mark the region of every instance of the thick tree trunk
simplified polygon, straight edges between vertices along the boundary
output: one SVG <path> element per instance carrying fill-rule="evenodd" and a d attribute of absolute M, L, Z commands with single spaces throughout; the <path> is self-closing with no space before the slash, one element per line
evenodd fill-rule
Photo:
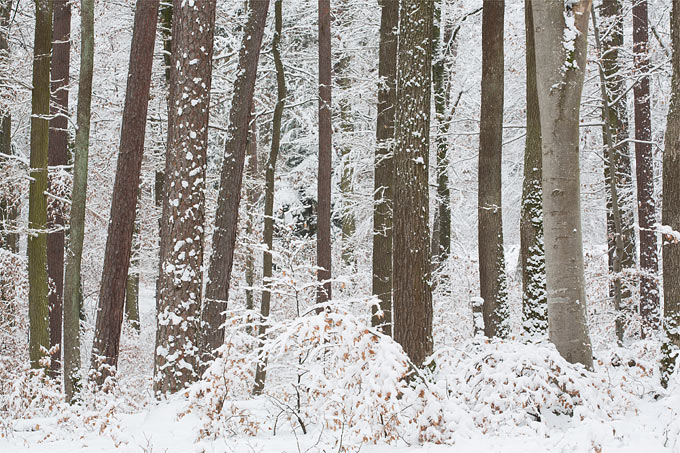
<path fill-rule="evenodd" d="M 84 0 L 81 4 L 81 47 L 77 115 L 77 129 L 75 143 L 75 151 L 69 244 L 67 256 L 65 283 L 64 324 L 64 383 L 67 401 L 71 402 L 76 398 L 79 390 L 80 364 L 80 336 L 79 326 L 81 275 L 81 262 L 84 238 L 90 125 L 94 50 L 94 0 Z"/>
<path fill-rule="evenodd" d="M 630 155 L 626 88 L 619 61 L 619 51 L 624 44 L 622 0 L 603 0 L 600 10 L 602 21 L 599 28 L 603 31 L 600 61 L 606 80 L 606 102 L 610 104 L 608 119 L 614 150 L 614 157 L 612 161 L 605 155 L 604 169 L 607 198 L 607 228 L 609 267 L 611 273 L 614 269 L 615 252 L 616 245 L 611 186 L 609 181 L 613 173 L 618 197 L 621 220 L 621 233 L 623 245 L 623 252 L 620 258 L 623 275 L 631 274 L 636 265 L 636 238 L 634 213 L 635 207 L 635 196 L 632 178 L 632 168 Z M 624 328 L 624 313 L 633 309 L 633 300 L 632 285 L 621 281 L 621 312 L 618 316 L 620 330 Z M 612 284 L 610 295 L 614 298 L 616 291 L 616 284 Z M 603 140 L 606 134 L 603 128 Z"/>
<path fill-rule="evenodd" d="M 532 2 L 536 52 L 536 61 L 542 62 L 537 71 L 537 82 L 541 129 L 543 169 L 543 202 L 549 329 L 549 337 L 563 357 L 573 363 L 578 362 L 592 369 L 592 352 L 587 323 L 580 199 L 579 138 L 579 115 L 587 48 L 587 33 L 591 0 L 582 0 L 566 8 L 563 2 Z"/>
<path fill-rule="evenodd" d="M 394 263 L 393 270 L 394 292 L 394 337 L 402 346 L 415 365 L 420 367 L 433 349 L 432 328 L 432 296 L 430 282 L 431 257 L 429 239 L 429 189 L 428 182 L 430 131 L 432 49 L 433 3 L 414 0 L 401 0 L 400 16 L 395 130 L 394 169 Z"/>
<path fill-rule="evenodd" d="M 317 303 L 323 303 L 331 300 L 331 263 L 332 259 L 331 236 L 331 192 L 332 138 L 331 115 L 331 45 L 330 24 L 331 20 L 330 5 L 330 0 L 318 0 L 319 22 L 318 36 L 319 46 L 319 124 L 318 135 L 319 139 L 318 178 L 317 184 L 318 192 L 317 227 L 317 273 L 319 285 L 317 292 Z"/>
<path fill-rule="evenodd" d="M 635 109 L 635 146 L 639 227 L 640 235 L 640 266 L 641 270 L 640 289 L 640 311 L 643 321 L 642 336 L 644 337 L 658 330 L 660 326 L 660 298 L 657 280 L 658 274 L 658 261 L 657 240 L 654 228 L 656 221 L 656 208 L 654 196 L 652 134 L 650 98 L 649 66 L 648 43 L 648 21 L 647 0 L 636 0 L 633 4 L 633 46 L 635 57 L 635 66 L 638 73 L 642 75 L 639 81 L 634 87 Z"/>
<path fill-rule="evenodd" d="M 393 160 L 394 138 L 394 125 L 396 98 L 396 83 L 398 40 L 397 30 L 399 18 L 399 9 L 397 3 L 389 0 L 378 0 L 381 8 L 381 16 L 379 54 L 379 75 L 376 140 L 374 171 L 374 208 L 373 217 L 372 292 L 379 300 L 379 306 L 372 309 L 372 325 L 379 327 L 386 335 L 392 335 L 392 318 L 393 220 L 392 216 L 394 168 Z M 378 316 L 378 307 L 383 314 Z"/>
<path fill-rule="evenodd" d="M 130 260 L 132 239 L 134 229 L 139 188 L 141 164 L 143 153 L 153 53 L 159 4 L 159 0 L 138 0 L 136 6 L 125 103 L 121 131 L 121 138 L 114 185 L 110 219 L 106 246 L 93 348 L 92 369 L 100 370 L 100 364 L 105 365 L 96 376 L 96 381 L 100 386 L 117 365 L 121 329 L 123 317 L 126 284 Z"/>
<path fill-rule="evenodd" d="M 160 239 L 159 280 L 157 296 L 157 327 L 154 378 L 154 390 L 158 396 L 179 391 L 199 377 L 198 337 L 203 276 L 202 272 L 205 210 L 205 188 L 208 129 L 216 0 L 209 0 L 193 5 L 182 0 L 174 0 L 173 7 L 172 54 L 170 72 L 170 101 L 168 135 L 165 172 L 166 176 Z"/>
<path fill-rule="evenodd" d="M 55 0 L 53 10 L 53 34 L 51 76 L 51 87 L 52 95 L 48 160 L 50 167 L 67 165 L 68 129 L 68 106 L 69 86 L 71 8 L 69 0 Z M 54 375 L 58 372 L 61 362 L 62 319 L 63 303 L 64 251 L 64 231 L 63 202 L 51 199 L 48 203 L 48 226 L 52 231 L 48 234 L 47 243 L 48 276 L 52 286 L 49 297 L 50 325 L 50 347 L 52 351 L 51 370 Z M 62 196 L 53 186 L 52 178 L 48 178 L 48 189 L 50 193 Z"/>
<path fill-rule="evenodd" d="M 484 332 L 486 336 L 504 338 L 509 334 L 508 317 L 507 285 L 505 266 L 502 220 L 501 184 L 504 87 L 504 1 L 494 0 L 484 0 L 482 25 L 482 71 L 479 158 L 478 203 L 478 238 L 479 254 L 480 294 L 483 300 Z"/>
<path fill-rule="evenodd" d="M 680 0 L 673 0 L 673 7 L 671 17 L 672 57 L 672 64 L 673 72 L 671 101 L 667 119 L 667 125 L 663 158 L 663 190 L 662 221 L 663 225 L 670 227 L 675 231 L 680 231 Z M 663 238 L 664 313 L 665 338 L 662 348 L 661 371 L 661 383 L 666 386 L 675 369 L 677 357 L 680 350 L 680 277 L 680 241 L 671 234 Z"/>
<path fill-rule="evenodd" d="M 225 146 L 225 155 L 222 166 L 221 178 L 210 262 L 201 317 L 201 358 L 204 363 L 211 359 L 213 351 L 224 343 L 223 313 L 226 309 L 227 305 L 238 221 L 238 215 L 252 103 L 262 39 L 270 0 L 249 1 L 249 12 L 241 46 L 237 73 L 229 118 L 229 129 Z"/>
<path fill-rule="evenodd" d="M 29 311 L 30 331 L 29 352 L 31 367 L 38 368 L 42 366 L 41 361 L 50 345 L 48 317 L 47 239 L 46 241 L 47 212 L 46 193 L 47 187 L 50 87 L 50 64 L 52 33 L 52 0 L 35 0 L 36 13 L 33 72 L 32 108 L 30 142 L 30 167 L 29 200 L 28 268 L 29 290 Z"/>
<path fill-rule="evenodd" d="M 525 0 L 526 64 L 527 68 L 526 81 L 526 97 L 527 107 L 525 152 L 524 157 L 524 174 L 521 209 L 520 232 L 520 256 L 522 269 L 523 287 L 523 329 L 530 340 L 539 340 L 548 336 L 548 318 L 545 273 L 545 254 L 543 224 L 542 193 L 542 159 L 540 115 L 536 82 L 536 62 L 532 4 L 534 0 Z"/>
<path fill-rule="evenodd" d="M 275 190 L 275 171 L 280 145 L 282 116 L 286 101 L 287 91 L 285 81 L 285 75 L 279 48 L 282 29 L 282 0 L 275 0 L 275 32 L 272 44 L 272 50 L 276 69 L 277 89 L 277 103 L 275 107 L 272 128 L 272 139 L 270 152 L 266 167 L 264 227 L 264 241 L 266 249 L 263 255 L 263 281 L 265 288 L 262 294 L 261 309 L 260 344 L 261 348 L 266 334 L 267 321 L 270 311 L 272 267 L 273 233 L 274 227 L 273 209 Z M 254 394 L 261 394 L 264 388 L 266 376 L 266 363 L 257 362 L 255 378 Z"/>

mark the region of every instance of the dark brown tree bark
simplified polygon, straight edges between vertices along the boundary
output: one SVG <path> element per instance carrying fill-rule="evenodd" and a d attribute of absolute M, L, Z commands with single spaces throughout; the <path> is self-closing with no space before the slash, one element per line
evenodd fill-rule
<path fill-rule="evenodd" d="M 478 232 L 480 287 L 480 294 L 483 300 L 484 334 L 489 337 L 505 337 L 509 334 L 508 319 L 507 283 L 506 279 L 502 220 L 501 185 L 504 88 L 504 1 L 492 0 L 485 0 L 483 4 L 482 35 L 482 66 L 478 195 Z"/>
<path fill-rule="evenodd" d="M 173 4 L 172 56 L 170 70 L 170 100 L 167 150 L 165 171 L 166 179 L 161 226 L 158 292 L 156 296 L 157 314 L 156 354 L 154 374 L 154 389 L 158 396 L 179 391 L 199 377 L 198 337 L 203 276 L 202 272 L 205 210 L 205 189 L 208 129 L 216 0 L 208 0 L 195 4 L 180 0 L 175 0 Z"/>
<path fill-rule="evenodd" d="M 536 79 L 536 67 L 535 42 L 532 9 L 532 0 L 525 0 L 526 64 L 527 69 L 526 80 L 526 99 L 527 105 L 525 153 L 524 158 L 524 173 L 520 227 L 520 254 L 523 282 L 523 329 L 530 339 L 542 339 L 547 337 L 548 327 L 547 299 L 545 273 L 545 259 L 542 199 L 542 150 L 540 117 Z"/>
<path fill-rule="evenodd" d="M 623 16 L 622 0 L 603 0 L 600 10 L 601 22 L 599 27 L 602 37 L 602 46 L 600 60 L 606 81 L 606 102 L 610 104 L 608 120 L 613 138 L 614 156 L 613 162 L 605 155 L 604 161 L 605 185 L 607 192 L 607 226 L 609 269 L 613 273 L 616 244 L 611 192 L 609 180 L 613 174 L 619 202 L 619 209 L 621 216 L 621 233 L 623 245 L 623 252 L 620 259 L 624 276 L 634 270 L 637 260 L 635 224 L 634 212 L 635 208 L 635 195 L 632 178 L 632 167 L 630 155 L 626 86 L 619 61 L 619 50 L 624 47 Z M 622 330 L 624 318 L 623 312 L 631 310 L 633 301 L 632 285 L 626 285 L 623 279 L 621 286 L 622 311 L 617 318 Z M 610 291 L 610 296 L 614 297 L 615 289 L 613 284 Z"/>
<path fill-rule="evenodd" d="M 330 9 L 330 0 L 318 0 L 319 24 L 318 36 L 319 46 L 319 126 L 318 134 L 319 140 L 318 174 L 317 245 L 317 274 L 319 285 L 317 292 L 317 303 L 323 303 L 331 300 L 331 265 L 332 257 L 331 234 L 331 183 L 332 137 L 331 114 L 331 43 L 330 26 L 331 22 Z"/>
<path fill-rule="evenodd" d="M 53 10 L 53 33 L 51 79 L 52 102 L 50 108 L 51 113 L 49 139 L 48 163 L 50 167 L 67 165 L 68 129 L 68 111 L 70 52 L 70 36 L 71 8 L 69 0 L 55 0 Z M 49 299 L 50 323 L 50 347 L 53 351 L 51 363 L 52 374 L 56 374 L 61 366 L 61 351 L 63 296 L 64 256 L 64 229 L 63 202 L 51 199 L 48 203 L 48 227 L 52 230 L 47 237 L 48 277 L 52 284 Z M 52 177 L 48 181 L 48 191 L 59 196 L 64 194 L 56 193 Z"/>
<path fill-rule="evenodd" d="M 136 7 L 125 103 L 122 123 L 121 136 L 104 262 L 93 349 L 92 366 L 95 370 L 100 369 L 99 363 L 106 365 L 96 377 L 96 381 L 100 386 L 117 365 L 121 327 L 123 318 L 126 284 L 129 266 L 142 159 L 143 154 L 152 62 L 159 4 L 159 0 L 138 0 Z"/>
<path fill-rule="evenodd" d="M 394 262 L 393 271 L 394 293 L 394 337 L 402 346 L 414 364 L 420 367 L 433 349 L 432 328 L 432 296 L 430 279 L 431 257 L 430 253 L 428 169 L 429 165 L 432 47 L 431 42 L 434 12 L 432 2 L 423 2 L 416 0 L 401 0 L 400 15 L 395 129 L 394 168 Z"/>
<path fill-rule="evenodd" d="M 385 334 L 392 335 L 392 299 L 393 219 L 392 212 L 394 168 L 392 152 L 394 148 L 394 129 L 398 40 L 396 32 L 399 19 L 399 11 L 398 2 L 386 0 L 379 0 L 381 11 L 379 54 L 379 72 L 378 103 L 374 173 L 373 251 L 372 260 L 373 275 L 372 282 L 372 292 L 379 300 L 379 306 L 372 309 L 372 326 L 380 326 Z M 378 308 L 382 311 L 382 316 L 377 316 Z"/>
<path fill-rule="evenodd" d="M 275 0 L 275 32 L 272 44 L 272 50 L 276 69 L 277 91 L 277 103 L 275 107 L 272 128 L 272 139 L 270 152 L 266 167 L 264 223 L 264 242 L 267 249 L 263 255 L 263 281 L 265 288 L 262 294 L 261 307 L 262 323 L 259 330 L 260 338 L 260 347 L 262 347 L 266 333 L 267 321 L 270 311 L 272 269 L 273 265 L 272 260 L 274 221 L 273 212 L 275 189 L 275 173 L 280 145 L 282 116 L 286 101 L 287 91 L 285 81 L 285 73 L 281 58 L 279 46 L 282 32 L 282 0 Z M 266 374 L 266 363 L 257 363 L 255 378 L 254 394 L 261 394 L 264 389 Z"/>
<path fill-rule="evenodd" d="M 201 317 L 201 338 L 200 347 L 201 357 L 204 362 L 210 360 L 213 351 L 224 343 L 223 321 L 228 299 L 230 278 L 232 270 L 243 175 L 253 96 L 261 45 L 270 0 L 249 1 L 249 12 L 239 55 L 239 60 L 229 120 L 229 125 L 221 174 L 221 178 L 210 262 Z"/>
<path fill-rule="evenodd" d="M 45 193 L 47 189 L 50 87 L 50 69 L 52 34 L 52 9 L 53 5 L 51 0 L 35 0 L 36 14 L 34 48 L 32 104 L 30 143 L 30 174 L 32 178 L 29 184 L 29 210 L 28 219 L 30 232 L 28 236 L 29 323 L 29 352 L 31 368 L 42 368 L 41 360 L 50 345 L 49 330 L 47 256 L 47 205 Z"/>
<path fill-rule="evenodd" d="M 671 16 L 672 64 L 672 89 L 670 107 L 668 112 L 665 142 L 665 149 L 663 155 L 663 187 L 662 224 L 676 232 L 680 231 L 680 0 L 673 0 L 673 4 Z M 680 350 L 680 277 L 680 241 L 675 234 L 663 235 L 664 318 L 665 338 L 662 347 L 661 370 L 661 383 L 666 386 L 671 376 L 675 370 L 677 357 Z"/>
<path fill-rule="evenodd" d="M 641 77 L 634 87 L 635 109 L 635 144 L 636 166 L 639 228 L 640 234 L 640 266 L 641 270 L 640 289 L 640 311 L 643 321 L 642 336 L 644 337 L 660 328 L 660 298 L 657 280 L 658 276 L 658 258 L 657 241 L 654 225 L 656 221 L 656 209 L 654 195 L 652 134 L 649 78 L 646 74 L 649 70 L 648 39 L 648 13 L 647 0 L 635 0 L 633 4 L 633 43 L 635 67 Z"/>

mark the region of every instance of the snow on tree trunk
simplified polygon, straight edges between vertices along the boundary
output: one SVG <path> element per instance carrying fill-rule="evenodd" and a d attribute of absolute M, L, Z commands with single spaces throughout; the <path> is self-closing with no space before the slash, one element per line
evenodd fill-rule
<path fill-rule="evenodd" d="M 587 33 L 591 0 L 570 1 L 566 2 L 533 2 L 532 7 L 535 34 L 536 60 L 542 63 L 537 69 L 537 84 L 541 127 L 543 170 L 543 199 L 546 275 L 548 299 L 549 337 L 563 357 L 573 363 L 578 362 L 592 369 L 592 352 L 587 323 L 580 199 L 579 136 L 579 114 L 587 51 Z"/>

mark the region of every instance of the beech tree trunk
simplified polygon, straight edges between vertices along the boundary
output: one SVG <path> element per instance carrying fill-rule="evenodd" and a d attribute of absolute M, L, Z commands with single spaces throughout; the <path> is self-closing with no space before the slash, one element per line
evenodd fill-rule
<path fill-rule="evenodd" d="M 159 1 L 155 0 L 138 0 L 136 4 L 125 104 L 123 114 L 120 145 L 116 171 L 108 232 L 93 347 L 92 368 L 100 371 L 94 379 L 100 386 L 117 366 L 127 278 L 129 266 L 137 200 L 139 191 L 140 172 L 143 153 L 151 74 Z"/>
<path fill-rule="evenodd" d="M 319 127 L 318 133 L 319 141 L 318 174 L 317 187 L 318 191 L 317 228 L 317 274 L 319 285 L 317 292 L 317 303 L 323 303 L 331 300 L 331 263 L 332 259 L 331 236 L 331 217 L 332 137 L 331 114 L 331 69 L 330 0 L 318 0 L 319 22 L 318 36 L 319 46 Z"/>
<path fill-rule="evenodd" d="M 277 103 L 275 107 L 272 128 L 272 139 L 270 152 L 266 168 L 265 184 L 264 239 L 266 250 L 263 255 L 263 281 L 265 288 L 262 294 L 261 307 L 261 323 L 259 331 L 260 337 L 260 348 L 262 347 L 267 327 L 267 318 L 270 312 L 272 265 L 273 236 L 274 222 L 273 212 L 275 189 L 275 172 L 280 146 L 282 116 L 286 101 L 287 91 L 285 81 L 285 73 L 281 58 L 279 46 L 282 32 L 282 0 L 275 0 L 275 30 L 272 45 L 272 51 L 276 69 L 277 91 Z M 261 394 L 264 389 L 266 374 L 266 363 L 258 362 L 256 369 L 254 394 Z"/>
<path fill-rule="evenodd" d="M 51 89 L 52 95 L 48 159 L 49 167 L 67 165 L 68 132 L 68 107 L 69 85 L 71 8 L 69 0 L 55 0 L 53 8 L 53 34 L 51 76 Z M 64 228 L 63 203 L 56 200 L 48 200 L 48 227 L 52 230 L 47 237 L 48 277 L 52 284 L 49 299 L 50 325 L 50 347 L 53 352 L 50 365 L 52 374 L 56 375 L 61 365 L 62 314 L 63 310 L 64 246 Z M 60 196 L 53 184 L 53 178 L 48 178 L 48 189 L 50 193 Z"/>
<path fill-rule="evenodd" d="M 536 59 L 532 4 L 535 0 L 525 0 L 526 64 L 526 100 L 527 104 L 526 133 L 524 160 L 524 174 L 521 209 L 520 232 L 520 254 L 523 284 L 523 329 L 530 340 L 538 340 L 548 337 L 548 317 L 545 272 L 545 251 L 543 225 L 542 192 L 542 160 L 541 127 L 536 78 Z"/>
<path fill-rule="evenodd" d="M 227 307 L 238 221 L 238 215 L 248 134 L 251 115 L 251 109 L 261 45 L 270 0 L 249 1 L 248 9 L 249 13 L 239 54 L 239 61 L 229 117 L 229 125 L 222 168 L 210 262 L 201 317 L 201 337 L 200 346 L 201 360 L 205 363 L 212 358 L 213 351 L 224 343 L 223 313 Z"/>
<path fill-rule="evenodd" d="M 505 337 L 509 334 L 508 317 L 507 285 L 503 242 L 501 186 L 504 88 L 504 14 L 505 4 L 503 0 L 485 0 L 483 4 L 482 33 L 482 71 L 479 158 L 478 199 L 478 239 L 479 253 L 480 295 L 483 300 L 484 334 L 489 337 Z"/>
<path fill-rule="evenodd" d="M 672 64 L 672 89 L 670 107 L 668 112 L 663 159 L 663 190 L 662 221 L 663 225 L 670 227 L 675 231 L 680 231 L 680 73 L 680 0 L 673 0 L 673 4 L 671 16 Z M 678 354 L 680 350 L 680 278 L 680 241 L 672 235 L 663 237 L 664 314 L 664 326 L 666 335 L 662 347 L 661 370 L 661 381 L 665 388 L 674 371 Z"/>
<path fill-rule="evenodd" d="M 381 10 L 379 54 L 379 76 L 376 137 L 376 146 L 374 162 L 374 198 L 372 254 L 372 292 L 379 300 L 379 307 L 372 307 L 372 325 L 380 328 L 386 334 L 392 336 L 393 319 L 392 315 L 393 223 L 392 207 L 393 203 L 394 166 L 393 161 L 394 139 L 394 121 L 395 117 L 398 40 L 397 30 L 399 19 L 399 8 L 396 2 L 388 0 L 378 0 Z"/>
<path fill-rule="evenodd" d="M 580 199 L 579 136 L 579 115 L 587 48 L 587 34 L 591 0 L 582 0 L 568 7 L 562 2 L 533 2 L 532 9 L 535 35 L 536 61 L 541 63 L 537 68 L 537 83 L 541 128 L 543 172 L 543 201 L 546 271 L 548 301 L 549 337 L 563 357 L 571 363 L 578 362 L 592 369 L 592 352 L 587 323 Z M 573 24 L 569 27 L 566 18 Z"/>
<path fill-rule="evenodd" d="M 70 230 L 65 279 L 64 330 L 64 384 L 67 402 L 73 402 L 79 392 L 80 366 L 80 332 L 79 327 L 81 275 L 81 263 L 84 238 L 90 125 L 94 51 L 94 0 L 83 0 L 81 4 L 81 47 L 76 130 L 72 201 L 70 217 Z"/>
<path fill-rule="evenodd" d="M 31 124 L 30 129 L 30 169 L 29 198 L 28 270 L 29 292 L 29 352 L 31 368 L 39 368 L 43 366 L 41 362 L 50 346 L 48 318 L 47 236 L 46 232 L 47 220 L 47 205 L 45 193 L 47 189 L 50 88 L 50 68 L 52 33 L 52 0 L 35 0 L 35 27 Z"/>
<path fill-rule="evenodd" d="M 203 276 L 202 272 L 205 210 L 205 189 L 208 129 L 216 0 L 207 0 L 194 5 L 182 0 L 175 0 L 173 4 L 172 56 L 170 70 L 170 92 L 168 137 L 160 241 L 159 280 L 157 297 L 157 327 L 154 378 L 154 389 L 158 396 L 179 391 L 199 377 L 198 337 Z"/>
<path fill-rule="evenodd" d="M 430 278 L 431 258 L 430 252 L 428 171 L 429 165 L 432 47 L 431 42 L 434 12 L 432 2 L 421 2 L 417 0 L 401 0 L 400 13 L 395 132 L 394 165 L 395 174 L 394 187 L 394 265 L 393 270 L 394 292 L 394 337 L 402 346 L 414 364 L 420 367 L 433 349 L 432 328 L 432 298 Z"/>
<path fill-rule="evenodd" d="M 635 0 L 633 4 L 633 43 L 635 67 L 637 72 L 642 75 L 639 81 L 634 87 L 635 109 L 635 146 L 639 227 L 640 235 L 640 267 L 641 271 L 640 288 L 640 311 L 643 321 L 642 336 L 646 337 L 660 328 L 660 298 L 657 280 L 658 274 L 658 257 L 656 233 L 654 227 L 656 220 L 656 207 L 654 196 L 652 135 L 651 117 L 649 70 L 648 39 L 648 21 L 647 0 Z"/>

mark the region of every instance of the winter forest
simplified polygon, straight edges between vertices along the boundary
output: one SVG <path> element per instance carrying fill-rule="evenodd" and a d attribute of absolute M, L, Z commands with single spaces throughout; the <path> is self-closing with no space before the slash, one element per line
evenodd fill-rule
<path fill-rule="evenodd" d="M 9 452 L 475 452 L 680 452 L 680 163 L 680 0 L 0 0 L 0 452 Z"/>

